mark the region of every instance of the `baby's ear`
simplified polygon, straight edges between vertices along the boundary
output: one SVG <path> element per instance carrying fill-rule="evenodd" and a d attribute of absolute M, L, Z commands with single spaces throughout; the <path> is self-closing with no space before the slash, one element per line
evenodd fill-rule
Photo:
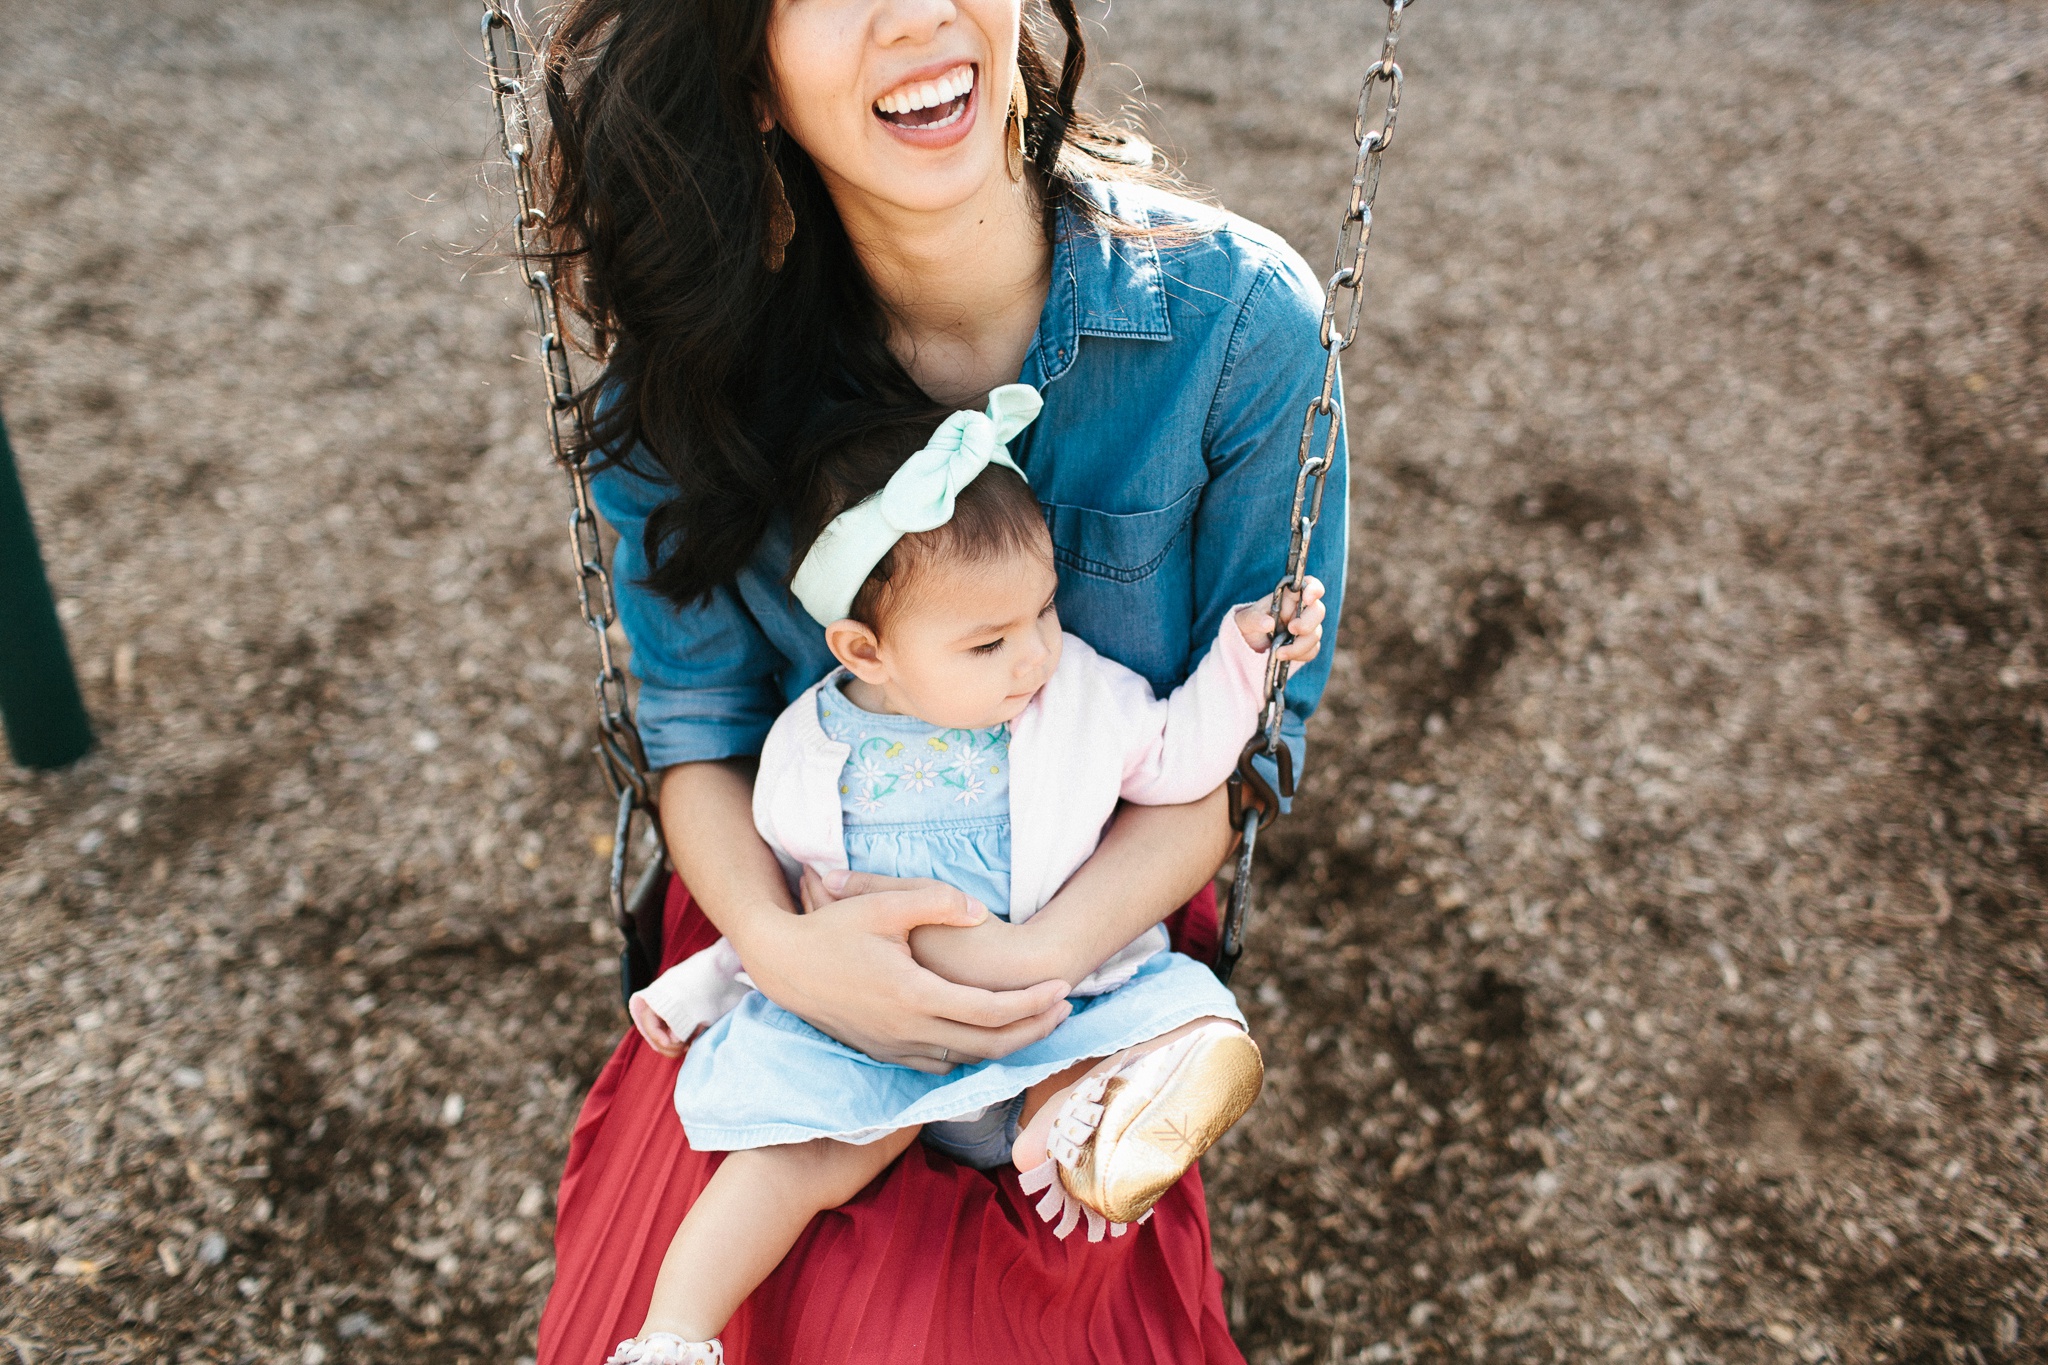
<path fill-rule="evenodd" d="M 843 618 L 826 626 L 825 637 L 828 647 L 839 662 L 862 681 L 877 685 L 886 681 L 886 670 L 879 658 L 879 641 L 875 632 L 868 626 L 852 618 Z"/>

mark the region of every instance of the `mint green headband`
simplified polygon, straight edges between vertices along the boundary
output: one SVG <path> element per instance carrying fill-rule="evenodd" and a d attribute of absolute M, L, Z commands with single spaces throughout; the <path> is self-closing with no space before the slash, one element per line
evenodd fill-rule
<path fill-rule="evenodd" d="M 1022 474 L 1005 445 L 1032 422 L 1042 409 L 1041 395 L 1028 384 L 1009 384 L 992 390 L 985 412 L 957 411 L 943 421 L 928 443 L 892 476 L 885 488 L 833 519 L 807 553 L 790 584 L 794 595 L 822 626 L 845 618 L 868 575 L 903 535 L 931 530 L 951 520 L 959 493 L 993 462 Z"/>

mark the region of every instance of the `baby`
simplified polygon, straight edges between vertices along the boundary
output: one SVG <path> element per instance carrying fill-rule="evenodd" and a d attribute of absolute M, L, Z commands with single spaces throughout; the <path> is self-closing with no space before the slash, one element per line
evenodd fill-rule
<path fill-rule="evenodd" d="M 790 583 L 841 665 L 784 710 L 763 745 L 753 802 L 756 825 L 792 880 L 842 870 L 935 879 L 962 890 L 993 914 L 981 927 L 919 929 L 918 935 L 961 935 L 948 948 L 996 953 L 1092 853 L 1119 800 L 1165 805 L 1200 800 L 1223 782 L 1255 726 L 1275 624 L 1263 602 L 1234 609 L 1194 673 L 1164 701 L 1140 677 L 1059 629 L 1053 547 L 1037 501 L 1005 446 L 1041 409 L 1035 389 L 1013 384 L 993 391 L 986 411 L 918 415 L 866 430 L 826 463 L 796 531 L 806 549 Z M 1230 993 L 1206 967 L 1167 949 L 1164 928 L 1153 926 L 1072 988 L 1070 1013 L 1048 1037 L 999 1060 L 972 1062 L 940 1075 L 874 1062 L 752 991 L 724 941 L 674 968 L 631 1001 L 636 1026 L 664 1053 L 688 1046 L 675 1103 L 693 1147 L 729 1153 L 675 1234 L 639 1336 L 620 1345 L 607 1365 L 720 1365 L 719 1331 L 819 1213 L 852 1199 L 915 1139 L 983 1170 L 1014 1163 L 1041 1216 L 1064 1238 L 1085 1218 L 1090 1240 L 1125 1233 L 1248 1108 L 1262 1084 L 1262 1064 Z M 1311 578 L 1288 610 L 1282 660 L 1305 663 L 1320 649 L 1323 586 Z"/>

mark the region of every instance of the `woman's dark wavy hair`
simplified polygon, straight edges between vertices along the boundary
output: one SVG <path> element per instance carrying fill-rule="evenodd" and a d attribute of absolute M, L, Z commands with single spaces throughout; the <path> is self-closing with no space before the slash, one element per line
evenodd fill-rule
<path fill-rule="evenodd" d="M 646 521 L 647 586 L 678 605 L 699 601 L 732 578 L 754 553 L 773 519 L 799 504 L 859 408 L 911 409 L 929 401 L 887 347 L 884 308 L 865 277 L 815 165 L 790 138 L 760 135 L 757 111 L 772 93 L 766 39 L 774 0 L 572 0 L 545 42 L 541 76 L 551 127 L 542 162 L 545 217 L 538 254 L 554 270 L 564 302 L 583 323 L 604 371 L 579 397 L 585 455 L 624 460 L 677 490 Z M 1047 54 L 1043 18 L 1027 11 L 1018 56 L 1031 110 L 1025 136 L 1050 235 L 1063 208 L 1100 223 L 1103 216 L 1077 186 L 1083 179 L 1164 179 L 1143 139 L 1075 110 L 1087 56 L 1073 0 L 1042 0 L 1065 39 L 1057 67 Z M 797 224 L 782 270 L 770 273 L 763 262 L 772 156 Z"/>

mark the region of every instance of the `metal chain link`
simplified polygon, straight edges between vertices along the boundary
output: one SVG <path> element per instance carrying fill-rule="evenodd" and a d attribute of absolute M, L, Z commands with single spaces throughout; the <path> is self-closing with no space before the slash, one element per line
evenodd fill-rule
<path fill-rule="evenodd" d="M 1304 413 L 1292 501 L 1290 541 L 1285 575 L 1275 588 L 1269 608 L 1277 622 L 1288 597 L 1301 591 L 1314 532 L 1320 517 L 1327 473 L 1339 454 L 1341 415 L 1336 397 L 1341 354 L 1354 343 L 1364 306 L 1363 276 L 1383 155 L 1393 139 L 1402 89 L 1402 70 L 1394 59 L 1402 16 L 1417 0 L 1384 0 L 1389 14 L 1378 58 L 1368 69 L 1361 84 L 1353 132 L 1356 153 L 1348 203 L 1340 227 L 1332 274 L 1326 282 L 1319 340 L 1326 355 L 1320 391 Z M 1290 666 L 1278 654 L 1292 636 L 1283 628 L 1278 630 L 1267 660 L 1264 701 L 1256 733 L 1246 745 L 1230 783 L 1230 818 L 1242 836 L 1229 906 L 1224 919 L 1217 971 L 1226 981 L 1240 954 L 1253 895 L 1253 857 L 1258 831 L 1280 812 L 1281 799 L 1294 795 L 1292 755 L 1280 738 Z M 1269 758 L 1276 764 L 1278 783 L 1270 783 L 1254 764 L 1257 758 Z M 1319 418 L 1324 430 L 1319 443 L 1316 435 Z"/>
<path fill-rule="evenodd" d="M 482 38 L 504 155 L 512 169 L 516 201 L 515 246 L 534 309 L 541 371 L 548 390 L 547 421 L 553 459 L 566 475 L 571 489 L 570 542 L 582 618 L 595 635 L 599 665 L 593 684 L 598 714 L 597 757 L 618 805 L 608 891 L 614 916 L 631 941 L 634 931 L 624 886 L 626 854 L 636 811 L 656 812 L 654 788 L 633 714 L 626 678 L 613 653 L 610 631 L 617 618 L 615 592 L 591 492 L 569 344 L 555 279 L 532 255 L 535 230 L 546 220 L 539 203 L 532 120 L 527 83 L 527 55 L 517 13 L 499 4 L 487 2 L 481 22 Z M 659 859 L 647 869 L 657 874 Z"/>
<path fill-rule="evenodd" d="M 514 172 L 516 246 L 534 307 L 542 372 L 548 392 L 547 416 L 552 455 L 568 477 L 572 494 L 571 543 L 582 615 L 596 638 L 600 667 L 593 684 L 599 713 L 600 757 L 614 794 L 630 786 L 643 801 L 649 795 L 646 765 L 633 722 L 625 676 L 613 656 L 609 632 L 617 617 L 613 585 L 589 488 L 587 454 L 577 452 L 575 439 L 580 421 L 568 343 L 554 278 L 531 259 L 532 232 L 545 218 L 538 201 L 524 51 L 514 15 L 494 3 L 487 7 L 481 25 L 504 153 Z"/>

